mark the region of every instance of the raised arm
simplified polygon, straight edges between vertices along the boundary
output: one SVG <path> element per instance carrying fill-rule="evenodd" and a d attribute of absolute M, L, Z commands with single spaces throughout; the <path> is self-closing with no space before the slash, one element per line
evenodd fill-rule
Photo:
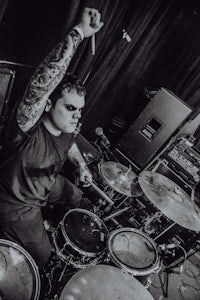
<path fill-rule="evenodd" d="M 25 91 L 23 98 L 18 107 L 17 114 L 17 121 L 20 128 L 25 132 L 31 129 L 39 119 L 43 113 L 49 96 L 61 81 L 63 78 L 67 70 L 71 60 L 78 46 L 83 39 L 89 37 L 100 30 L 103 24 L 100 20 L 101 16 L 96 9 L 89 8 L 85 8 L 83 12 L 79 23 L 46 57 L 41 64 L 36 70 L 31 79 Z"/>

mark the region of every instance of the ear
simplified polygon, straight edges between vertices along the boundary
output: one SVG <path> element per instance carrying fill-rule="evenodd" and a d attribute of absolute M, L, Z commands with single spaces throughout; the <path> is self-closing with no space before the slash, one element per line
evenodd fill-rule
<path fill-rule="evenodd" d="M 47 99 L 46 106 L 45 107 L 45 111 L 48 112 L 49 112 L 52 106 L 52 101 L 49 99 Z"/>

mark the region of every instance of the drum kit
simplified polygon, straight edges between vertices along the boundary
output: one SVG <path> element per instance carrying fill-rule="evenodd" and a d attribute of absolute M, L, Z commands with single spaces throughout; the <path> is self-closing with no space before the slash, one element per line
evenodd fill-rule
<path fill-rule="evenodd" d="M 104 222 L 98 215 L 88 210 L 77 208 L 67 212 L 52 235 L 52 239 L 56 255 L 65 265 L 75 269 L 74 275 L 66 282 L 60 294 L 48 299 L 101 300 L 117 299 L 130 300 L 139 299 L 149 300 L 153 299 L 148 290 L 150 283 L 150 275 L 161 270 L 161 262 L 158 247 L 152 239 L 141 230 L 128 227 L 122 227 L 109 231 Z M 150 171 L 143 171 L 137 176 L 132 170 L 118 163 L 109 161 L 102 164 L 101 169 L 101 174 L 110 187 L 119 193 L 133 198 L 143 193 L 155 207 L 174 222 L 185 228 L 196 231 L 200 231 L 200 209 L 178 185 L 163 175 Z M 36 265 L 28 253 L 21 247 L 11 242 L 4 240 L 0 240 L 0 299 L 7 300 L 38 300 L 40 292 L 40 280 Z M 113 205 L 114 201 L 105 195 L 108 205 Z"/>

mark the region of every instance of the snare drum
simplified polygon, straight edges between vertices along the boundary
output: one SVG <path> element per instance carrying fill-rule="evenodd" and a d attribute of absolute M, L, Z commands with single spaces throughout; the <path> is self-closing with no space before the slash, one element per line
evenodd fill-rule
<path fill-rule="evenodd" d="M 124 227 L 116 230 L 111 233 L 108 239 L 108 261 L 110 260 L 117 266 L 126 272 L 136 277 L 140 281 L 147 287 L 150 282 L 149 275 L 159 270 L 160 266 L 160 262 L 157 250 L 153 240 L 142 232 L 136 229 L 132 228 L 128 228 Z"/>
<path fill-rule="evenodd" d="M 32 257 L 20 246 L 15 243 L 8 241 L 9 240 L 0 239 L 0 299 L 11 300 L 38 300 L 40 293 L 40 286 L 41 284 L 38 269 Z"/>
<path fill-rule="evenodd" d="M 63 219 L 58 226 L 56 230 L 53 234 L 53 239 L 55 246 L 57 254 L 60 258 L 69 264 L 79 269 L 85 268 L 89 265 L 97 264 L 101 256 L 106 248 L 107 237 L 108 233 L 108 229 L 100 218 L 93 213 L 84 209 L 73 209 L 66 213 Z"/>

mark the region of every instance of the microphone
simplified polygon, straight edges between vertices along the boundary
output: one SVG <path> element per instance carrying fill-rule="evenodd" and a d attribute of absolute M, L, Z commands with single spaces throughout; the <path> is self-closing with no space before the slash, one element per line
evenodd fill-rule
<path fill-rule="evenodd" d="M 171 244 L 160 244 L 159 247 L 161 250 L 167 250 L 176 248 L 177 246 L 177 245 L 173 243 Z"/>
<path fill-rule="evenodd" d="M 106 136 L 105 136 L 102 128 L 101 127 L 97 127 L 95 130 L 95 134 L 99 137 L 100 141 L 100 145 L 101 144 L 105 146 L 108 147 L 110 146 L 110 142 Z"/>

